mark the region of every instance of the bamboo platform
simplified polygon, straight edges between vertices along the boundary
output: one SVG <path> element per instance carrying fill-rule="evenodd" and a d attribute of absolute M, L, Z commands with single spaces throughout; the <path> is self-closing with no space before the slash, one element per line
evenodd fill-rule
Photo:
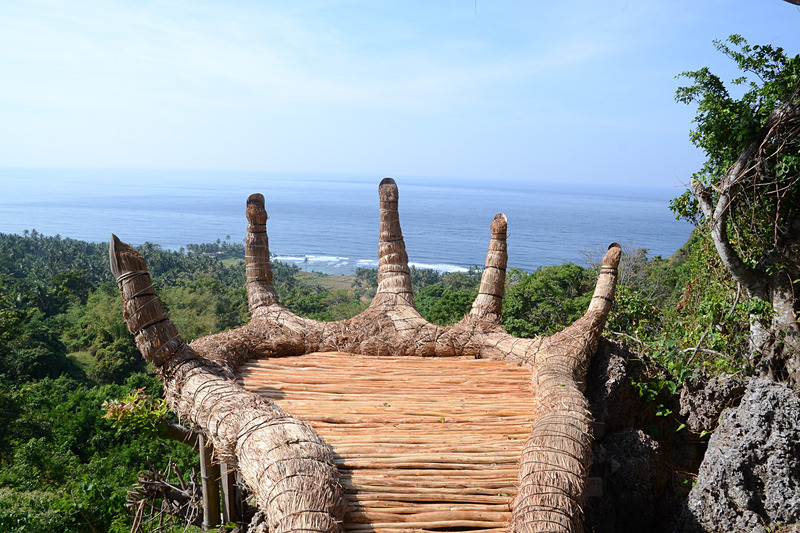
<path fill-rule="evenodd" d="M 237 370 L 239 382 L 247 389 L 270 398 L 291 413 L 308 422 L 334 450 L 347 498 L 346 531 L 357 533 L 376 532 L 444 531 L 505 532 L 510 517 L 509 504 L 517 490 L 518 461 L 524 444 L 531 431 L 532 401 L 530 370 L 494 361 L 464 358 L 378 357 L 335 352 L 249 361 Z"/>

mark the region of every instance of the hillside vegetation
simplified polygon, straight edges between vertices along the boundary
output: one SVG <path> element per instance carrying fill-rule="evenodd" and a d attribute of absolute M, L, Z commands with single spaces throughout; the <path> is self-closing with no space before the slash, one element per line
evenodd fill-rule
<path fill-rule="evenodd" d="M 25 235 L 0 235 L 0 416 L 6 429 L 0 437 L 0 531 L 129 531 L 131 514 L 125 505 L 127 491 L 150 462 L 162 470 L 170 460 L 186 473 L 198 462 L 195 453 L 186 446 L 144 434 L 140 427 L 117 428 L 105 417 L 104 403 L 123 400 L 138 389 L 153 398 L 161 395 L 160 384 L 142 360 L 123 321 L 118 290 L 108 271 L 107 246 L 33 233 Z M 679 377 L 698 364 L 729 370 L 739 363 L 735 357 L 708 357 L 713 349 L 746 328 L 733 326 L 736 316 L 730 315 L 725 335 L 715 327 L 704 349 L 687 358 L 683 347 L 694 346 L 704 331 L 705 309 L 718 306 L 721 315 L 727 314 L 726 303 L 709 301 L 693 287 L 705 287 L 707 241 L 699 234 L 674 259 L 648 258 L 644 250 L 629 251 L 624 261 L 619 305 L 610 322 L 609 333 L 628 338 Z M 153 271 L 155 286 L 171 317 L 187 340 L 236 327 L 247 321 L 247 307 L 241 246 L 202 245 L 187 253 L 168 251 L 149 243 L 139 248 Z M 533 273 L 510 268 L 503 320 L 508 331 L 521 337 L 553 333 L 585 311 L 597 273 L 590 267 L 567 264 L 540 268 Z M 275 283 L 283 302 L 298 314 L 324 320 L 335 320 L 355 315 L 366 307 L 376 288 L 376 270 L 359 269 L 345 289 L 340 279 L 302 272 L 296 266 L 274 262 Z M 474 267 L 467 272 L 450 274 L 412 268 L 418 310 L 429 320 L 443 325 L 457 321 L 469 310 L 480 279 L 480 269 Z"/>

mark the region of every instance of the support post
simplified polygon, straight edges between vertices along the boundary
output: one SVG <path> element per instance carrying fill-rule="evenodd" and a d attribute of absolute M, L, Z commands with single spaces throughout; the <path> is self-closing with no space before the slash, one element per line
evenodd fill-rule
<path fill-rule="evenodd" d="M 238 521 L 238 509 L 236 495 L 235 479 L 236 473 L 234 468 L 223 462 L 220 466 L 222 493 L 223 521 L 225 524 Z"/>
<path fill-rule="evenodd" d="M 212 458 L 213 447 L 202 432 L 199 432 L 200 464 L 201 472 L 203 503 L 203 529 L 206 530 L 219 526 L 220 520 L 220 472 L 219 465 L 213 463 Z"/>

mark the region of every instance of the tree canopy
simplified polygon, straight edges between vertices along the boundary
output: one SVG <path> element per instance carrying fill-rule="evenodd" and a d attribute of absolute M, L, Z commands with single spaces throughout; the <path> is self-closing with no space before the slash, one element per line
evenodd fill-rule
<path fill-rule="evenodd" d="M 800 290 L 800 54 L 790 58 L 781 48 L 768 45 L 751 45 L 740 35 L 732 35 L 725 41 L 714 41 L 718 50 L 735 62 L 742 74 L 727 85 L 707 68 L 683 73 L 693 84 L 677 89 L 676 100 L 698 106 L 690 139 L 706 153 L 706 163 L 693 175 L 690 188 L 670 205 L 677 215 L 694 221 L 705 228 L 727 270 L 749 298 L 767 303 L 751 315 L 751 363 L 763 374 L 800 383 L 800 332 L 797 321 L 798 301 L 795 296 Z"/>

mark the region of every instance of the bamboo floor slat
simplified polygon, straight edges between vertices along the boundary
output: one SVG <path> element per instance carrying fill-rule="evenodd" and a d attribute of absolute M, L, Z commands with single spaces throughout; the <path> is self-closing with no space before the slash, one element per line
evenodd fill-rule
<path fill-rule="evenodd" d="M 510 515 L 509 503 L 517 491 L 517 462 L 531 429 L 532 399 L 529 370 L 494 361 L 461 358 L 375 357 L 336 352 L 250 361 L 237 370 L 238 379 L 245 388 L 269 398 L 288 411 L 311 424 L 334 451 L 348 505 L 345 528 L 351 533 L 406 533 L 414 531 L 462 531 L 495 533 L 506 530 Z"/>

